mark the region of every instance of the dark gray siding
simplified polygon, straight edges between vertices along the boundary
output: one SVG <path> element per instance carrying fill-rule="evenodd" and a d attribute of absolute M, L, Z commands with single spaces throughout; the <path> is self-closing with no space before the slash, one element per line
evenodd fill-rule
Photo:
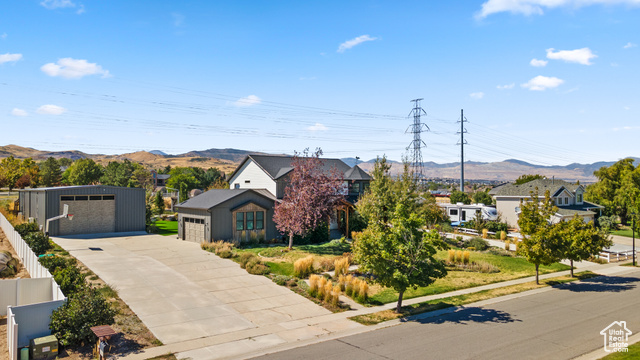
<path fill-rule="evenodd" d="M 268 199 L 253 192 L 246 192 L 223 203 L 212 209 L 212 226 L 211 228 L 213 240 L 229 240 L 233 238 L 233 226 L 232 209 L 247 203 L 252 202 L 266 209 L 267 209 L 265 223 L 266 229 L 266 239 L 269 240 L 276 237 L 277 234 L 273 220 L 273 213 L 274 201 Z"/>
<path fill-rule="evenodd" d="M 97 186 L 69 187 L 62 187 L 22 191 L 20 199 L 24 198 L 29 209 L 25 209 L 24 214 L 25 218 L 31 217 L 35 217 L 39 225 L 45 225 L 46 219 L 60 215 L 60 196 L 65 195 L 115 195 L 116 206 L 115 217 L 116 232 L 145 231 L 146 227 L 145 220 L 145 190 L 140 188 L 130 188 L 96 185 Z M 50 224 L 49 233 L 53 236 L 59 236 L 59 222 L 55 221 Z"/>

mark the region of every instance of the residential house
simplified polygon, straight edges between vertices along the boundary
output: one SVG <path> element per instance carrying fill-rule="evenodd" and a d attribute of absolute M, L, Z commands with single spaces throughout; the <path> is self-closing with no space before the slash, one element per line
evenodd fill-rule
<path fill-rule="evenodd" d="M 248 155 L 239 165 L 229 180 L 230 190 L 210 190 L 176 206 L 179 216 L 179 238 L 196 242 L 234 239 L 243 241 L 258 236 L 268 240 L 279 236 L 272 218 L 275 202 L 283 199 L 290 174 L 293 170 L 292 163 L 293 157 L 277 155 Z M 350 167 L 339 159 L 322 159 L 324 171 L 329 171 L 334 167 L 342 176 L 344 186 L 341 194 L 343 198 L 330 224 L 332 235 L 337 237 L 341 218 L 348 219 L 348 215 L 357 200 L 368 187 L 371 178 L 367 173 L 357 166 Z M 263 216 L 264 232 L 257 232 L 257 216 Z"/>
<path fill-rule="evenodd" d="M 581 217 L 587 222 L 595 220 L 604 207 L 584 200 L 585 187 L 581 185 L 570 183 L 562 180 L 552 179 L 537 179 L 526 183 L 518 185 L 514 183 L 510 183 L 499 186 L 491 190 L 489 194 L 493 196 L 496 201 L 496 209 L 506 223 L 512 227 L 517 228 L 519 209 L 521 202 L 530 200 L 531 192 L 538 188 L 538 199 L 544 199 L 545 194 L 548 190 L 551 197 L 558 210 L 551 220 L 555 222 L 570 220 L 576 214 Z"/>

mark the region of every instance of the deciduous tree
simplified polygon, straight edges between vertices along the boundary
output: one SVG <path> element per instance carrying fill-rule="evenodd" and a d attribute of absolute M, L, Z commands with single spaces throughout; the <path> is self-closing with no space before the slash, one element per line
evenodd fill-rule
<path fill-rule="evenodd" d="M 563 257 L 570 260 L 571 270 L 571 275 L 573 278 L 573 261 L 579 261 L 586 260 L 592 256 L 599 253 L 604 248 L 612 246 L 612 242 L 607 234 L 602 231 L 597 229 L 592 222 L 586 223 L 579 216 L 575 215 L 570 221 L 563 221 L 555 225 L 563 243 Z"/>
<path fill-rule="evenodd" d="M 557 209 L 553 204 L 549 191 L 546 191 L 544 200 L 540 201 L 537 187 L 531 194 L 530 201 L 525 202 L 521 202 L 518 223 L 523 238 L 518 247 L 518 253 L 536 266 L 536 283 L 539 283 L 539 265 L 549 265 L 563 258 L 562 242 L 561 235 L 558 231 L 554 231 L 554 226 L 551 220 Z"/>
<path fill-rule="evenodd" d="M 60 165 L 56 159 L 51 156 L 44 161 L 40 163 L 40 170 L 41 184 L 46 187 L 50 187 L 59 185 L 61 178 L 62 172 L 60 168 Z"/>
<path fill-rule="evenodd" d="M 479 191 L 473 194 L 473 202 L 478 204 L 491 205 L 493 204 L 493 198 L 487 192 L 483 191 Z"/>
<path fill-rule="evenodd" d="M 295 153 L 291 163 L 293 170 L 289 175 L 288 184 L 286 188 L 282 202 L 276 203 L 273 217 L 277 230 L 289 235 L 289 248 L 292 248 L 294 235 L 304 236 L 308 232 L 314 229 L 331 215 L 335 203 L 339 197 L 339 193 L 343 185 L 338 170 L 333 168 L 327 171 L 321 158 L 322 150 L 318 148 L 315 153 L 310 154 L 307 148 L 301 153 Z"/>
<path fill-rule="evenodd" d="M 467 194 L 463 192 L 456 190 L 451 193 L 450 198 L 450 202 L 453 204 L 461 203 L 466 204 L 470 204 L 471 200 Z"/>
<path fill-rule="evenodd" d="M 89 185 L 98 183 L 100 178 L 102 175 L 103 167 L 92 160 L 92 159 L 87 158 L 83 159 L 79 159 L 72 163 L 62 176 L 65 177 L 69 185 Z"/>
<path fill-rule="evenodd" d="M 2 178 L 5 183 L 4 185 L 8 187 L 10 192 L 12 190 L 16 187 L 16 182 L 22 177 L 23 173 L 21 166 L 21 161 L 11 156 L 3 159 L 0 163 L 0 178 Z"/>

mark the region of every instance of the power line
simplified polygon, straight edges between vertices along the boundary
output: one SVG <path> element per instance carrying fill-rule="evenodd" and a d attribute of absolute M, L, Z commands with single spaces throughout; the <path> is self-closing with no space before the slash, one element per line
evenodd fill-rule
<path fill-rule="evenodd" d="M 460 191 L 464 193 L 464 145 L 467 144 L 466 140 L 464 138 L 464 134 L 468 132 L 464 127 L 464 123 L 468 121 L 464 118 L 463 109 L 461 109 L 461 115 L 459 123 L 460 123 L 460 131 L 457 133 L 460 134 L 460 140 L 458 143 L 460 146 L 460 156 L 461 154 L 460 165 L 461 174 L 460 177 Z"/>

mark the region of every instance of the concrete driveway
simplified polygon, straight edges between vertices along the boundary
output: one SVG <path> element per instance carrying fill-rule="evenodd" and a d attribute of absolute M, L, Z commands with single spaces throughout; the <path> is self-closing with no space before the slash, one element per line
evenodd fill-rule
<path fill-rule="evenodd" d="M 164 345 L 191 341 L 189 348 L 196 348 L 192 340 L 241 332 L 250 328 L 254 333 L 271 334 L 279 330 L 278 335 L 267 335 L 265 345 L 272 345 L 299 339 L 302 332 L 312 337 L 319 334 L 311 333 L 302 319 L 331 314 L 327 310 L 262 276 L 250 275 L 231 260 L 223 259 L 200 249 L 199 244 L 181 241 L 175 238 L 156 235 L 86 239 L 53 238 L 53 240 L 82 262 L 106 282 L 117 290 L 119 295 Z M 189 354 L 196 359 L 198 354 Z"/>

